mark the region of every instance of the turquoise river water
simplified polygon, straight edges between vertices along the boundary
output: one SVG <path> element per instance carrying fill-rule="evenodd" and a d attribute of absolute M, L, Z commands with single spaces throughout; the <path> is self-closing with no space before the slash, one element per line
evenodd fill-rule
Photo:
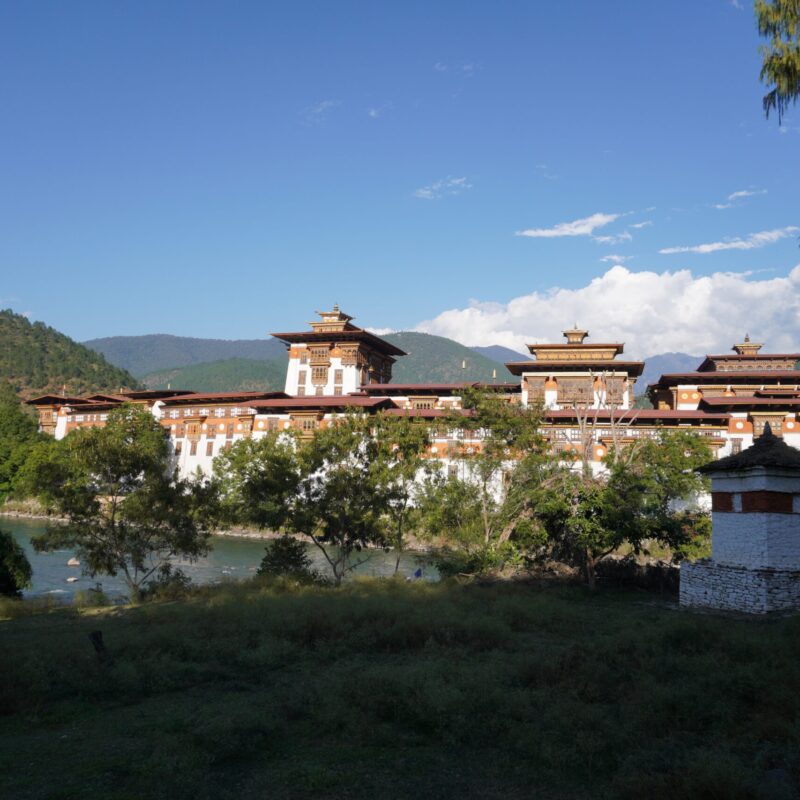
<path fill-rule="evenodd" d="M 13 518 L 0 518 L 0 528 L 12 534 L 23 547 L 32 565 L 32 587 L 23 593 L 28 597 L 50 595 L 68 600 L 76 591 L 93 587 L 99 582 L 107 595 L 118 597 L 127 593 L 124 583 L 120 579 L 102 575 L 92 578 L 83 574 L 81 567 L 68 567 L 67 562 L 74 554 L 67 549 L 44 553 L 36 553 L 30 539 L 45 530 L 45 521 Z M 254 575 L 263 556 L 267 541 L 249 537 L 214 536 L 209 554 L 193 562 L 176 560 L 176 564 L 196 583 L 202 584 L 244 579 Z M 356 568 L 355 575 L 388 576 L 394 574 L 396 555 L 394 551 L 373 550 L 366 553 L 369 557 L 368 561 Z M 434 567 L 422 554 L 404 553 L 401 557 L 399 573 L 409 578 L 421 568 L 423 580 L 436 580 L 438 576 Z M 306 548 L 315 568 L 325 574 L 330 574 L 330 570 L 322 555 L 314 545 L 309 543 Z"/>

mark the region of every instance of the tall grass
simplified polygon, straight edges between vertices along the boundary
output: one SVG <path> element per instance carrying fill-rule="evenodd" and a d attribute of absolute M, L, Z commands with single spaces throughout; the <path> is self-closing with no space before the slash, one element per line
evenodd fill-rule
<path fill-rule="evenodd" d="M 104 797 L 520 797 L 729 798 L 793 797 L 800 766 L 800 618 L 760 621 L 688 613 L 617 591 L 592 595 L 577 587 L 468 586 L 356 579 L 339 590 L 277 581 L 199 588 L 185 601 L 82 612 L 69 608 L 0 623 L 0 796 L 63 797 L 94 793 Z M 110 659 L 98 660 L 86 634 L 102 629 Z"/>

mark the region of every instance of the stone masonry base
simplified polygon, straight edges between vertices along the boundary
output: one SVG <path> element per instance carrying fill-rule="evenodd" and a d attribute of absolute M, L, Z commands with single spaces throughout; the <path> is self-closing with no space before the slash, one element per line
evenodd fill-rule
<path fill-rule="evenodd" d="M 759 614 L 800 608 L 800 570 L 750 569 L 745 567 L 718 563 L 709 558 L 692 563 L 682 563 L 680 573 L 680 605 L 697 606 Z"/>

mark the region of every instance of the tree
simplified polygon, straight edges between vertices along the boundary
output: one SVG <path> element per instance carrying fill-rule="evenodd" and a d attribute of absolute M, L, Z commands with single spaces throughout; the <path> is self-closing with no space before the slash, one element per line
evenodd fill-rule
<path fill-rule="evenodd" d="M 763 97 L 763 106 L 767 119 L 772 110 L 777 111 L 779 124 L 791 104 L 795 104 L 800 94 L 800 0 L 755 0 L 755 10 L 760 35 L 768 38 L 769 44 L 761 46 L 762 64 L 760 75 L 761 81 L 774 87 Z"/>
<path fill-rule="evenodd" d="M 589 471 L 560 468 L 551 474 L 548 486 L 543 490 L 541 483 L 531 488 L 528 503 L 530 515 L 547 533 L 547 540 L 555 556 L 581 565 L 590 589 L 596 586 L 596 568 L 600 560 L 626 543 L 639 552 L 650 539 L 674 546 L 686 541 L 691 533 L 692 511 L 680 511 L 677 506 L 678 501 L 689 502 L 704 488 L 704 479 L 695 472 L 696 467 L 710 459 L 710 451 L 704 439 L 690 432 L 664 432 L 653 439 L 641 440 L 611 449 L 605 461 L 606 473 L 595 476 Z"/>
<path fill-rule="evenodd" d="M 304 533 L 319 548 L 332 570 L 334 582 L 339 586 L 345 575 L 367 559 L 353 560 L 353 555 L 370 545 L 386 546 L 386 510 L 390 494 L 385 481 L 386 472 L 381 460 L 381 451 L 372 428 L 374 421 L 362 414 L 354 413 L 343 416 L 302 444 L 299 449 L 301 473 L 297 499 L 293 507 L 291 524 L 294 531 Z"/>
<path fill-rule="evenodd" d="M 0 530 L 0 595 L 15 597 L 21 595 L 21 590 L 31 585 L 32 568 L 23 549 L 16 541 L 12 535 Z"/>
<path fill-rule="evenodd" d="M 438 473 L 428 477 L 422 484 L 417 499 L 418 511 L 422 527 L 428 536 L 443 540 L 449 545 L 453 545 L 469 554 L 484 546 L 483 502 L 480 489 L 477 485 L 454 476 L 450 478 Z"/>
<path fill-rule="evenodd" d="M 504 476 L 514 468 L 514 461 L 533 451 L 543 453 L 548 444 L 540 431 L 542 408 L 537 405 L 524 406 L 510 402 L 496 392 L 467 388 L 464 393 L 463 404 L 466 413 L 453 412 L 448 424 L 453 428 L 468 431 L 478 440 L 473 453 L 467 453 L 468 478 L 477 485 L 480 495 L 484 544 L 488 546 L 497 532 L 497 509 L 504 496 Z"/>
<path fill-rule="evenodd" d="M 302 542 L 287 535 L 283 535 L 269 543 L 266 548 L 266 552 L 257 571 L 259 576 L 286 576 L 302 582 L 311 582 L 319 579 L 306 550 L 306 545 Z"/>
<path fill-rule="evenodd" d="M 49 526 L 46 533 L 34 539 L 34 546 L 40 550 L 74 548 L 88 574 L 122 575 L 133 599 L 139 598 L 145 585 L 168 573 L 170 561 L 176 557 L 194 559 L 206 553 L 215 511 L 215 492 L 212 484 L 180 480 L 171 466 L 167 443 L 163 430 L 147 409 L 131 405 L 125 405 L 110 412 L 106 426 L 75 431 L 58 443 L 32 467 L 31 481 L 38 493 L 66 518 L 66 523 Z"/>
<path fill-rule="evenodd" d="M 283 432 L 271 433 L 261 439 L 241 442 L 215 461 L 215 475 L 219 482 L 223 515 L 229 519 L 266 528 L 305 535 L 318 547 L 331 569 L 337 586 L 348 573 L 366 559 L 354 561 L 352 555 L 369 545 L 384 545 L 386 541 L 387 511 L 393 498 L 387 480 L 391 472 L 385 463 L 386 445 L 378 443 L 373 427 L 377 422 L 361 414 L 347 414 L 318 431 L 307 441 Z"/>
<path fill-rule="evenodd" d="M 395 573 L 397 575 L 405 543 L 405 535 L 415 508 L 414 504 L 419 488 L 419 478 L 430 472 L 429 463 L 424 457 L 430 442 L 430 434 L 427 426 L 410 417 L 381 414 L 377 419 L 376 436 L 378 447 L 376 467 L 378 484 L 382 486 L 386 493 L 387 510 L 392 522 L 392 540 L 396 552 Z"/>
<path fill-rule="evenodd" d="M 20 473 L 32 449 L 45 439 L 49 444 L 50 438 L 38 433 L 36 420 L 24 411 L 19 399 L 8 382 L 0 380 L 0 500 L 18 489 Z"/>
<path fill-rule="evenodd" d="M 278 531 L 284 530 L 290 520 L 301 478 L 296 437 L 290 433 L 274 431 L 258 439 L 243 439 L 214 459 L 214 473 L 219 483 L 222 517 L 229 522 L 254 524 L 260 528 Z"/>

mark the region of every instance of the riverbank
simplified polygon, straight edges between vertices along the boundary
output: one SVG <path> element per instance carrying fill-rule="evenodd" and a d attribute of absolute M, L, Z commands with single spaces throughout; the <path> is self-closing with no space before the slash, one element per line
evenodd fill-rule
<path fill-rule="evenodd" d="M 46 513 L 39 506 L 39 510 L 24 510 L 24 508 L 8 508 L 4 506 L 0 508 L 0 519 L 4 518 L 11 519 L 56 522 L 67 522 L 66 518 Z M 232 537 L 236 538 L 268 541 L 279 538 L 285 534 L 261 529 L 237 528 L 214 530 L 212 535 L 216 537 Z M 428 545 L 417 540 L 412 536 L 407 536 L 407 541 L 404 546 L 404 550 L 414 554 L 426 554 L 432 550 Z M 300 534 L 288 534 L 297 540 L 307 542 L 308 538 Z M 382 548 L 369 548 L 377 550 Z"/>
<path fill-rule="evenodd" d="M 800 767 L 800 619 L 750 620 L 695 614 L 638 593 L 505 584 L 484 586 L 360 579 L 340 589 L 255 583 L 200 587 L 185 601 L 96 610 L 63 609 L 0 623 L 0 651 L 14 655 L 0 662 L 0 796 L 29 798 L 95 796 L 109 800 L 144 797 L 294 800 L 298 798 L 548 798 L 610 797 L 625 800 L 793 798 Z M 88 637 L 101 630 L 105 650 L 98 658 Z"/>

